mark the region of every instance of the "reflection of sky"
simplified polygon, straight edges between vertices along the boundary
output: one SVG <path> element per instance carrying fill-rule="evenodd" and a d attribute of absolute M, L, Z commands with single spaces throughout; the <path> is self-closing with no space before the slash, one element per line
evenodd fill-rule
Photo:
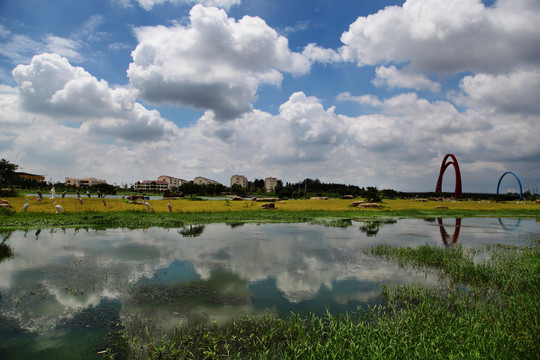
<path fill-rule="evenodd" d="M 282 315 L 291 310 L 316 309 L 328 305 L 339 311 L 361 304 L 376 302 L 380 293 L 379 283 L 420 283 L 426 286 L 434 286 L 436 279 L 364 254 L 364 248 L 378 244 L 415 247 L 426 244 L 443 247 L 437 222 L 418 219 L 400 219 L 396 223 L 382 224 L 375 236 L 369 236 L 359 230 L 363 223 L 355 220 L 349 228 L 337 228 L 306 224 L 247 224 L 235 228 L 222 224 L 207 225 L 197 237 L 184 237 L 179 229 L 152 228 L 144 230 L 43 230 L 37 237 L 34 232 L 16 231 L 7 242 L 15 256 L 0 263 L 0 303 L 2 314 L 19 321 L 23 327 L 38 330 L 54 327 L 60 319 L 68 318 L 81 309 L 97 307 L 104 298 L 128 301 L 135 284 L 154 283 L 170 286 L 197 281 L 211 283 L 217 269 L 233 275 L 229 289 L 244 287 L 252 300 L 235 307 L 244 311 L 262 311 L 265 307 Z M 462 222 L 458 242 L 466 247 L 479 247 L 494 242 L 507 244 L 528 243 L 526 234 L 539 233 L 540 225 L 533 220 L 522 220 L 518 229 L 507 231 L 501 227 L 497 219 L 465 218 Z M 234 305 L 203 307 L 198 303 L 199 310 L 216 318 L 227 316 L 223 311 L 229 311 Z M 444 219 L 445 230 L 452 235 L 455 225 L 455 219 Z M 126 311 L 131 313 L 141 310 L 135 306 Z M 161 310 L 166 318 L 168 310 Z"/>

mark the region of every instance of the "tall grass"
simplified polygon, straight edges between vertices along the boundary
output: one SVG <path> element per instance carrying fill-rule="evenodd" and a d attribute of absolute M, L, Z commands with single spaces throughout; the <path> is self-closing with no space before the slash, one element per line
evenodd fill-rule
<path fill-rule="evenodd" d="M 487 250 L 490 256 L 488 260 L 475 264 L 472 251 L 458 247 L 447 249 L 426 246 L 415 249 L 378 246 L 369 251 L 375 256 L 383 256 L 401 263 L 440 271 L 442 277 L 448 277 L 452 281 L 442 283 L 438 289 L 427 289 L 416 286 L 381 287 L 384 304 L 351 314 L 318 316 L 311 314 L 292 314 L 283 320 L 269 316 L 241 318 L 224 327 L 211 324 L 178 328 L 171 334 L 155 333 L 148 328 L 139 332 L 126 329 L 119 333 L 114 346 L 108 349 L 104 357 L 112 359 L 344 359 L 461 359 L 468 358 L 503 359 L 536 359 L 540 353 L 540 250 L 537 238 L 530 246 L 521 248 L 513 247 L 493 247 Z"/>

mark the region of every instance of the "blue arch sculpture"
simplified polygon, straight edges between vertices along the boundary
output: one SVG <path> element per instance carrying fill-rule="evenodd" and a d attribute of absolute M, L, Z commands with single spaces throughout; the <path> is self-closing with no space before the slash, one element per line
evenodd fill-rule
<path fill-rule="evenodd" d="M 515 177 L 518 182 L 520 190 L 520 200 L 523 200 L 522 184 L 521 184 L 520 180 L 516 174 L 512 172 L 505 172 L 501 177 L 499 180 L 497 187 L 497 195 L 499 195 L 499 190 L 500 184 L 502 180 L 507 174 L 511 174 Z"/>

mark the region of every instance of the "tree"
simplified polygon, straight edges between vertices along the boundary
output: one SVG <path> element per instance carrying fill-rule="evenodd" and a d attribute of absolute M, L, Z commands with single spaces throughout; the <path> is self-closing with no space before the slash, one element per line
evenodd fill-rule
<path fill-rule="evenodd" d="M 15 164 L 10 163 L 8 160 L 4 159 L 3 158 L 0 162 L 0 174 L 2 181 L 8 184 L 12 182 L 15 177 L 15 170 L 17 170 L 19 166 Z"/>
<path fill-rule="evenodd" d="M 384 189 L 380 191 L 383 197 L 391 199 L 395 199 L 398 195 L 398 193 L 396 190 L 390 189 Z"/>
<path fill-rule="evenodd" d="M 277 180 L 276 186 L 275 186 L 274 190 L 274 194 L 279 197 L 285 196 L 283 193 L 284 188 L 283 183 L 281 180 Z"/>
<path fill-rule="evenodd" d="M 367 187 L 367 189 L 364 196 L 368 202 L 381 202 L 379 191 L 376 187 Z"/>
<path fill-rule="evenodd" d="M 95 191 L 97 191 L 98 190 L 105 195 L 116 195 L 116 187 L 110 184 L 97 184 L 90 187 Z"/>
<path fill-rule="evenodd" d="M 233 184 L 230 189 L 232 193 L 238 196 L 245 197 L 246 195 L 246 189 L 241 186 L 240 184 Z"/>

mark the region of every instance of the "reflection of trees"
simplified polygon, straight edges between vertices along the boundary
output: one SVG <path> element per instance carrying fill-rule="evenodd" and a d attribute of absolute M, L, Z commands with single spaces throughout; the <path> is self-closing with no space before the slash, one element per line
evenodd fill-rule
<path fill-rule="evenodd" d="M 190 225 L 189 227 L 185 227 L 179 230 L 178 233 L 185 237 L 196 237 L 201 236 L 204 231 L 205 227 L 204 225 L 195 225 L 197 226 Z"/>
<path fill-rule="evenodd" d="M 12 250 L 10 246 L 6 244 L 6 242 L 12 234 L 13 234 L 14 230 L 10 230 L 8 231 L 4 231 L 0 232 L 1 236 L 2 236 L 2 240 L 0 244 L 0 262 L 1 262 L 6 259 L 8 259 L 14 257 L 13 251 Z"/>
<path fill-rule="evenodd" d="M 460 230 L 461 224 L 461 218 L 456 218 L 455 221 L 455 229 L 453 234 L 451 238 L 445 228 L 442 221 L 442 218 L 437 218 L 437 222 L 438 222 L 442 240 L 445 246 L 453 246 L 457 241 L 459 237 Z"/>
<path fill-rule="evenodd" d="M 385 225 L 390 224 L 394 224 L 398 221 L 394 219 L 379 219 L 371 221 L 366 221 L 360 226 L 359 230 L 364 233 L 367 235 L 365 236 L 371 237 L 376 236 L 381 228 Z"/>
<path fill-rule="evenodd" d="M 324 220 L 314 221 L 310 223 L 313 225 L 322 225 L 326 227 L 341 228 L 347 228 L 352 226 L 352 219 L 336 219 L 334 220 Z"/>
<path fill-rule="evenodd" d="M 230 222 L 232 223 L 227 223 L 225 224 L 229 226 L 233 229 L 235 228 L 244 226 L 246 224 L 243 222 Z"/>

